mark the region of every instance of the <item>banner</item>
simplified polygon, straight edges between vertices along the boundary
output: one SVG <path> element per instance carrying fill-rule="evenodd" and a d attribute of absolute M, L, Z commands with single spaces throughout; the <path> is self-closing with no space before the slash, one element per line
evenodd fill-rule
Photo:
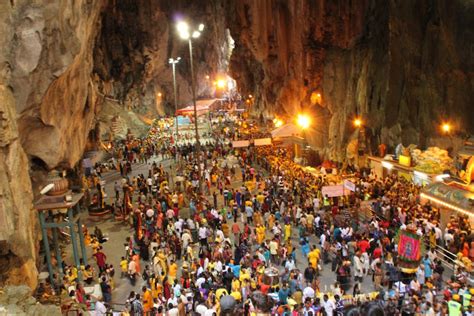
<path fill-rule="evenodd" d="M 418 262 L 421 258 L 421 236 L 417 235 L 416 233 L 405 230 L 399 230 L 399 236 L 398 251 L 399 259 L 403 261 L 414 262 Z"/>
<path fill-rule="evenodd" d="M 250 145 L 250 141 L 246 140 L 241 140 L 243 141 L 233 141 L 232 144 L 233 148 L 239 148 L 248 147 Z"/>
<path fill-rule="evenodd" d="M 344 189 L 343 185 L 334 185 L 330 186 L 323 186 L 322 189 L 322 196 L 325 197 L 334 197 L 343 196 L 344 194 Z"/>
<path fill-rule="evenodd" d="M 345 189 L 355 192 L 356 186 L 354 183 L 348 180 L 344 180 L 343 185 Z"/>
<path fill-rule="evenodd" d="M 258 139 L 255 139 L 254 141 L 254 145 L 256 146 L 260 146 L 271 145 L 272 143 L 272 142 L 271 138 L 262 138 Z"/>

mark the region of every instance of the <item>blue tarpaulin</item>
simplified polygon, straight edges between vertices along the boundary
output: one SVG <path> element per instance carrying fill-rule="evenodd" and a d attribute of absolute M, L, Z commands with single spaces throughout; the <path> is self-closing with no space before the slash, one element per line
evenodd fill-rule
<path fill-rule="evenodd" d="M 185 116 L 177 116 L 176 118 L 178 122 L 178 124 L 179 126 L 184 125 L 190 125 L 192 123 L 189 117 Z"/>

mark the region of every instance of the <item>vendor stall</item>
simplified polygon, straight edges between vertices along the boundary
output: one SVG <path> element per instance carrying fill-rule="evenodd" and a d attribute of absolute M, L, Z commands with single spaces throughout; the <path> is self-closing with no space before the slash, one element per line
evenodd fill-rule
<path fill-rule="evenodd" d="M 441 222 L 442 227 L 446 226 L 453 211 L 469 216 L 471 226 L 474 226 L 474 193 L 468 190 L 463 189 L 456 186 L 447 184 L 442 182 L 438 182 L 429 185 L 424 188 L 420 196 L 421 196 L 422 202 L 430 201 L 435 206 L 440 208 Z"/>

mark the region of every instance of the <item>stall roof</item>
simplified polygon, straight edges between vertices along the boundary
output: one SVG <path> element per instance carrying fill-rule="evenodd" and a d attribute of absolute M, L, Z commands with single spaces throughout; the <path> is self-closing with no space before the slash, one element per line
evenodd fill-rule
<path fill-rule="evenodd" d="M 437 182 L 429 185 L 424 188 L 421 193 L 421 196 L 436 203 L 440 204 L 453 210 L 461 212 L 470 216 L 474 216 L 474 193 L 457 187 L 448 185 L 442 182 Z"/>
<path fill-rule="evenodd" d="M 198 113 L 198 115 L 202 115 L 207 113 L 210 111 L 212 106 L 219 99 L 204 99 L 202 100 L 197 100 L 196 103 L 196 109 Z M 176 114 L 180 115 L 189 114 L 193 114 L 194 112 L 194 105 L 192 104 L 187 106 L 176 111 Z"/>
<path fill-rule="evenodd" d="M 35 202 L 34 207 L 37 211 L 49 210 L 66 209 L 74 207 L 81 199 L 84 194 L 82 193 L 72 193 L 70 190 L 67 194 L 59 196 L 41 196 L 38 201 Z M 64 201 L 64 195 L 72 195 L 72 200 L 69 202 Z"/>
<path fill-rule="evenodd" d="M 460 150 L 458 153 L 458 155 L 472 156 L 474 156 L 474 138 L 472 137 L 465 141 L 464 145 Z"/>
<path fill-rule="evenodd" d="M 282 138 L 295 136 L 299 136 L 301 133 L 300 129 L 294 124 L 290 123 L 281 126 L 271 131 L 271 134 L 273 138 L 277 138 L 278 137 Z"/>

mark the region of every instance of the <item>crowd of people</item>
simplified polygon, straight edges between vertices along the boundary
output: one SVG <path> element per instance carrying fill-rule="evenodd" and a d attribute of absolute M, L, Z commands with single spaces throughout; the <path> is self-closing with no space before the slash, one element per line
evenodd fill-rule
<path fill-rule="evenodd" d="M 129 280 L 132 287 L 141 286 L 141 290 L 131 292 L 121 311 L 122 315 L 292 315 L 473 315 L 474 289 L 469 288 L 469 266 L 460 263 L 454 272 L 445 271 L 444 260 L 435 250 L 438 245 L 471 258 L 470 227 L 463 217 L 454 217 L 445 229 L 441 227 L 439 212 L 429 204 L 422 205 L 419 200 L 419 187 L 394 176 L 379 179 L 372 173 L 356 173 L 349 176 L 357 188 L 350 195 L 330 198 L 322 195 L 322 187 L 347 176 L 325 168 L 316 173 L 309 172 L 292 161 L 288 151 L 270 146 L 233 150 L 230 141 L 231 134 L 225 128 L 214 131 L 212 142 L 203 143 L 199 148 L 187 141 L 174 141 L 170 126 L 164 125 L 143 140 L 129 139 L 117 152 L 118 161 L 125 161 L 125 168 L 119 167 L 123 179 L 114 186 L 115 212 L 134 229 L 124 242 L 125 253 L 115 265 L 120 267 L 120 277 Z M 105 238 L 98 227 L 93 234 L 86 233 L 99 271 L 95 273 L 90 265 L 82 267 L 83 282 L 99 281 L 103 297 L 95 304 L 112 306 L 115 270 L 100 247 Z M 397 257 L 397 234 L 398 230 L 410 230 L 428 239 L 426 249 L 416 269 L 407 272 Z M 89 304 L 74 267 L 66 267 L 65 288 L 76 287 L 70 294 L 81 304 Z M 148 173 L 131 176 L 134 161 L 150 162 Z M 176 160 L 168 170 L 156 158 Z M 321 285 L 323 277 L 334 275 L 334 283 Z M 168 142 L 157 144 L 157 133 L 168 138 Z M 246 129 L 245 124 L 236 124 L 236 129 Z"/>

